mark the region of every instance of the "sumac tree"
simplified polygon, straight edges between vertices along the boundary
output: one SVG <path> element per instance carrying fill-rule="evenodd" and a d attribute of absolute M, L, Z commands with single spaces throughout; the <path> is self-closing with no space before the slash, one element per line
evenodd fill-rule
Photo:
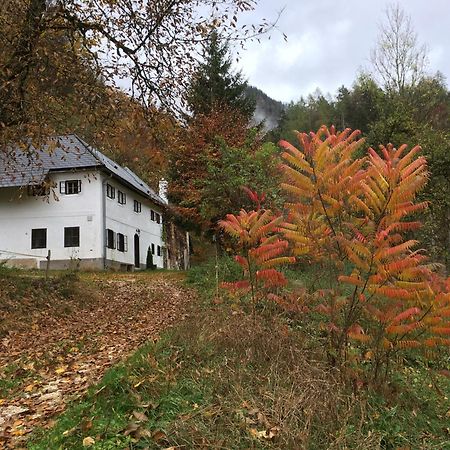
<path fill-rule="evenodd" d="M 242 209 L 238 215 L 228 214 L 225 220 L 220 221 L 219 225 L 232 239 L 232 244 L 236 253 L 236 260 L 243 270 L 243 278 L 237 282 L 223 283 L 221 287 L 245 293 L 250 292 L 253 308 L 260 297 L 274 288 L 278 288 L 287 285 L 287 280 L 283 274 L 274 267 L 295 262 L 295 258 L 291 256 L 284 256 L 289 245 L 288 241 L 279 237 L 277 233 L 283 221 L 283 216 L 274 214 L 271 210 L 258 209 L 248 212 Z M 256 199 L 255 203 L 260 204 L 260 198 L 253 192 L 249 194 Z"/>
<path fill-rule="evenodd" d="M 419 156 L 420 146 L 409 150 L 405 144 L 396 149 L 393 145 L 380 146 L 379 153 L 370 147 L 367 156 L 360 158 L 353 157 L 363 143 L 358 131 L 346 130 L 340 133 L 322 126 L 317 133 L 298 133 L 299 149 L 284 140 L 280 144 L 285 150 L 281 167 L 284 179 L 282 186 L 289 198 L 286 208 L 288 215 L 283 233 L 284 237 L 292 243 L 294 256 L 307 255 L 313 263 L 324 263 L 329 270 L 323 275 L 330 277 L 332 287 L 316 310 L 324 314 L 335 357 L 344 363 L 349 356 L 349 347 L 357 345 L 362 351 L 360 356 L 373 361 L 373 378 L 379 380 L 382 368 L 387 372 L 392 355 L 404 348 L 446 345 L 450 344 L 450 297 L 446 284 L 433 273 L 435 266 L 429 264 L 423 250 L 417 249 L 418 242 L 410 238 L 411 233 L 420 227 L 420 222 L 410 218 L 427 207 L 426 202 L 416 202 L 416 195 L 425 184 L 428 176 L 425 157 Z"/>

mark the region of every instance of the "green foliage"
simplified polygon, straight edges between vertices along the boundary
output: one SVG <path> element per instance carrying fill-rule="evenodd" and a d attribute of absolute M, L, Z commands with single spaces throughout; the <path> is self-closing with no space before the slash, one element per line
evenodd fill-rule
<path fill-rule="evenodd" d="M 193 76 L 192 81 L 187 94 L 187 101 L 189 108 L 194 115 L 209 115 L 215 108 L 225 105 L 230 109 L 238 111 L 249 120 L 254 112 L 254 101 L 245 95 L 247 83 L 243 78 L 241 72 L 235 73 L 232 72 L 232 63 L 228 43 L 221 38 L 217 31 L 212 31 L 207 40 L 204 46 L 203 58 L 204 60 L 199 66 Z"/>
<path fill-rule="evenodd" d="M 347 127 L 361 130 L 367 137 L 367 144 L 356 156 L 362 156 L 369 145 L 376 149 L 380 143 L 395 143 L 404 142 L 409 145 L 420 144 L 429 164 L 430 181 L 419 198 L 430 202 L 430 209 L 423 228 L 419 234 L 434 259 L 445 264 L 447 271 L 450 266 L 450 235 L 447 231 L 450 206 L 450 159 L 450 142 L 449 138 L 450 128 L 448 119 L 450 112 L 450 94 L 442 76 L 438 73 L 431 77 L 423 77 L 413 85 L 405 86 L 401 91 L 383 90 L 368 73 L 360 75 L 351 88 L 341 87 L 333 99 L 317 93 L 288 106 L 276 130 L 269 134 L 269 138 L 276 142 L 281 138 L 295 144 L 295 133 L 291 130 L 306 131 L 317 128 L 323 123 L 337 125 L 341 130 Z"/>
<path fill-rule="evenodd" d="M 279 151 L 277 147 L 271 143 L 266 143 L 252 150 L 252 136 L 249 136 L 248 145 L 241 147 L 232 147 L 221 141 L 219 159 L 207 159 L 206 164 L 207 176 L 200 183 L 201 194 L 200 207 L 200 213 L 203 218 L 215 222 L 229 212 L 233 213 L 238 212 L 240 208 L 250 205 L 248 197 L 241 187 L 246 186 L 255 191 L 266 193 L 267 204 L 273 206 L 280 206 L 279 185 L 279 176 L 276 170 L 277 158 Z"/>
<path fill-rule="evenodd" d="M 217 258 L 217 262 L 215 258 L 211 258 L 200 264 L 192 266 L 188 271 L 186 280 L 188 284 L 196 287 L 198 291 L 207 297 L 213 297 L 217 290 L 217 281 L 222 282 L 233 282 L 238 280 L 242 275 L 242 269 L 236 261 L 230 256 L 226 254 L 223 254 Z M 218 281 L 216 278 L 216 272 L 217 274 Z"/>

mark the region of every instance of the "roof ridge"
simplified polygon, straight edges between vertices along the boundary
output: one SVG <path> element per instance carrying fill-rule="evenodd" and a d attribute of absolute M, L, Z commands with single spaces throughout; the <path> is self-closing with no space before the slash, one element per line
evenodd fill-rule
<path fill-rule="evenodd" d="M 96 153 L 100 153 L 104 156 L 102 152 L 88 144 L 88 143 L 81 138 L 75 133 L 72 133 L 65 136 L 74 136 L 86 149 L 101 165 L 105 166 L 104 162 L 100 159 Z"/>

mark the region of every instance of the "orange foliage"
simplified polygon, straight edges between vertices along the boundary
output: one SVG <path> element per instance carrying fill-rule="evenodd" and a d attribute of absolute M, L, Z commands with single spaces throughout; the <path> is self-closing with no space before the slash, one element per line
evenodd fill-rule
<path fill-rule="evenodd" d="M 253 303 L 257 300 L 257 296 L 261 289 L 268 290 L 286 285 L 287 281 L 283 274 L 273 267 L 296 262 L 294 257 L 283 256 L 288 247 L 288 241 L 278 238 L 277 233 L 283 220 L 283 216 L 276 216 L 269 210 L 259 210 L 248 212 L 242 209 L 238 215 L 228 214 L 225 220 L 220 221 L 219 225 L 233 241 L 233 245 L 237 254 L 235 258 L 243 270 L 244 280 L 233 283 L 223 283 L 222 287 L 234 290 L 251 291 Z"/>
<path fill-rule="evenodd" d="M 416 203 L 416 195 L 427 181 L 428 176 L 425 158 L 418 156 L 420 146 L 408 151 L 406 145 L 396 148 L 392 145 L 380 146 L 379 153 L 370 148 L 366 157 L 356 158 L 355 153 L 364 144 L 357 131 L 346 130 L 340 133 L 323 127 L 316 133 L 298 133 L 299 149 L 284 140 L 279 143 L 286 150 L 282 155 L 283 188 L 289 199 L 286 205 L 289 214 L 282 234 L 292 243 L 294 255 L 306 255 L 314 261 L 334 261 L 340 300 L 323 305 L 318 309 L 329 316 L 334 342 L 340 352 L 346 352 L 348 338 L 372 347 L 376 357 L 384 358 L 388 352 L 398 349 L 446 344 L 445 340 L 432 337 L 450 335 L 450 321 L 447 314 L 450 301 L 448 286 L 433 273 L 434 266 L 426 263 L 426 258 L 421 250 L 415 250 L 418 242 L 407 237 L 408 233 L 420 227 L 420 221 L 410 219 L 411 215 L 426 208 L 426 202 Z M 344 286 L 351 285 L 350 291 Z"/>

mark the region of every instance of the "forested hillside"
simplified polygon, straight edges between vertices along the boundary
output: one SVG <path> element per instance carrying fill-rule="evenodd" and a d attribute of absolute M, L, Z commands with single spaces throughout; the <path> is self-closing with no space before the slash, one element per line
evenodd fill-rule
<path fill-rule="evenodd" d="M 284 112 L 286 107 L 282 102 L 273 99 L 256 87 L 252 86 L 248 86 L 245 94 L 255 101 L 255 108 L 253 118 L 256 125 L 263 122 L 265 132 L 269 131 L 277 127 Z"/>

